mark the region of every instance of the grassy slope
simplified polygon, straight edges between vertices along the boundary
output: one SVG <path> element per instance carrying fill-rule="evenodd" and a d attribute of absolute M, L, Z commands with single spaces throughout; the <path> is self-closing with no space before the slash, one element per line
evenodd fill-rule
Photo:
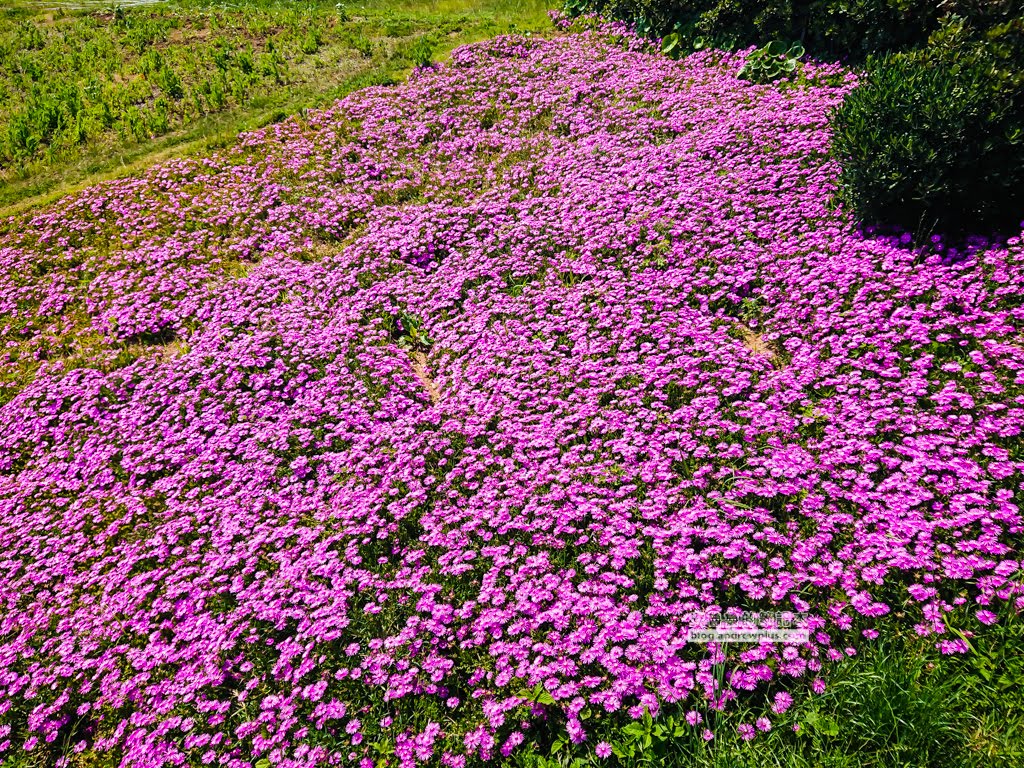
<path fill-rule="evenodd" d="M 452 47 L 512 30 L 548 29 L 545 0 L 365 0 L 342 8 L 327 0 L 297 3 L 280 0 L 244 0 L 230 4 L 201 0 L 171 0 L 158 6 L 57 12 L 21 1 L 0 11 L 0 216 L 53 199 L 103 179 L 121 176 L 170 157 L 198 152 L 229 143 L 238 134 L 308 108 L 322 106 L 358 87 L 398 80 L 425 54 L 441 59 Z"/>

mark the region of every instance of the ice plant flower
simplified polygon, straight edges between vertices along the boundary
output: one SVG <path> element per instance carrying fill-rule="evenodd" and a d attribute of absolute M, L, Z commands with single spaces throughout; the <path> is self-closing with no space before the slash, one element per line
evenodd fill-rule
<path fill-rule="evenodd" d="M 790 708 L 793 702 L 792 696 L 788 693 L 784 691 L 776 693 L 773 700 L 772 711 L 778 714 L 783 714 Z"/>

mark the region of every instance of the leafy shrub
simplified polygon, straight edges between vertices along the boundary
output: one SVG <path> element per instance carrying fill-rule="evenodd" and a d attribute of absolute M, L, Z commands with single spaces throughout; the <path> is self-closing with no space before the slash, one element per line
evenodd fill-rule
<path fill-rule="evenodd" d="M 431 66 L 433 62 L 434 46 L 430 39 L 426 36 L 420 36 L 410 45 L 407 54 L 408 57 L 417 68 L 423 68 Z"/>
<path fill-rule="evenodd" d="M 862 83 L 851 93 L 833 118 L 833 152 L 841 166 L 839 198 L 866 222 L 899 226 L 920 236 L 935 231 L 954 233 L 1016 225 L 1024 215 L 1024 104 L 1019 71 L 1005 66 L 1013 57 L 996 58 L 991 45 L 979 44 L 963 47 L 934 47 L 926 53 L 897 54 L 871 62 Z"/>
<path fill-rule="evenodd" d="M 314 28 L 310 28 L 307 32 L 301 44 L 301 50 L 304 54 L 311 55 L 318 52 L 322 43 L 320 36 Z"/>
<path fill-rule="evenodd" d="M 782 41 L 773 41 L 749 56 L 739 74 L 739 78 L 758 83 L 768 83 L 784 77 L 788 77 L 796 72 L 798 61 L 804 54 L 803 46 L 798 42 L 788 46 Z"/>
<path fill-rule="evenodd" d="M 162 90 L 170 97 L 175 100 L 180 100 L 184 95 L 184 90 L 181 79 L 173 69 L 165 67 L 156 75 L 156 81 Z"/>
<path fill-rule="evenodd" d="M 806 25 L 807 43 L 816 50 L 860 58 L 872 53 L 895 52 L 922 46 L 938 28 L 942 19 L 952 16 L 961 16 L 980 28 L 991 26 L 1009 17 L 1014 4 L 1012 0 L 816 0 L 793 5 L 805 5 L 806 11 L 796 20 Z"/>
<path fill-rule="evenodd" d="M 635 23 L 638 33 L 658 37 L 675 34 L 684 47 L 700 47 L 708 44 L 723 47 L 740 47 L 775 39 L 799 39 L 815 53 L 825 52 L 861 58 L 870 53 L 903 50 L 922 45 L 938 27 L 940 19 L 952 14 L 960 15 L 981 28 L 987 28 L 1009 19 L 1015 6 L 1012 0 L 837 0 L 567 0 L 565 7 L 569 14 L 595 13 Z"/>

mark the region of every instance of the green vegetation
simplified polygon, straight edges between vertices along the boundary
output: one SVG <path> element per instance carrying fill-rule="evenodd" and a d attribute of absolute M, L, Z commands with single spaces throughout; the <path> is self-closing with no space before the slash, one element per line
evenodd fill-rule
<path fill-rule="evenodd" d="M 970 638 L 967 654 L 942 655 L 931 643 L 889 621 L 873 644 L 832 668 L 824 694 L 795 695 L 793 707 L 761 724 L 769 728 L 755 737 L 747 742 L 740 733 L 740 723 L 754 723 L 753 711 L 731 711 L 725 715 L 703 708 L 696 728 L 686 722 L 685 711 L 637 721 L 606 737 L 615 752 L 605 762 L 593 758 L 593 737 L 578 751 L 590 757 L 577 759 L 563 735 L 515 756 L 515 768 L 565 768 L 601 765 L 623 768 L 862 768 L 1006 768 L 1024 764 L 1024 617 L 1006 612 L 999 623 Z M 706 725 L 714 731 L 714 738 L 706 743 L 700 734 Z"/>
<path fill-rule="evenodd" d="M 788 77 L 796 72 L 799 60 L 804 54 L 803 46 L 798 42 L 788 46 L 780 41 L 774 41 L 750 54 L 738 77 L 758 83 L 768 83 L 784 77 Z"/>
<path fill-rule="evenodd" d="M 860 57 L 873 52 L 902 50 L 924 44 L 945 15 L 955 14 L 988 28 L 1004 21 L 1016 5 L 1010 0 L 856 0 L 566 0 L 565 7 L 569 14 L 596 13 L 634 23 L 639 34 L 661 37 L 674 32 L 686 43 L 695 46 L 742 47 L 778 39 L 789 40 L 800 39 L 811 52 L 836 54 L 846 57 Z"/>
<path fill-rule="evenodd" d="M 1024 206 L 1024 16 L 990 30 L 978 30 L 961 19 L 949 18 L 925 49 L 892 55 L 870 62 L 863 83 L 851 93 L 833 120 L 834 152 L 843 170 L 840 180 L 840 197 L 864 222 L 897 226 L 914 233 L 921 242 L 934 232 L 960 235 L 992 229 L 1019 231 Z"/>
<path fill-rule="evenodd" d="M 171 155 L 197 151 L 229 143 L 238 132 L 281 120 L 287 115 L 326 104 L 361 86 L 394 83 L 413 66 L 422 66 L 456 46 L 512 30 L 549 29 L 544 0 L 439 0 L 435 2 L 376 0 L 355 4 L 274 0 L 244 0 L 230 4 L 206 0 L 174 0 L 160 5 L 47 10 L 22 2 L 0 12 L 0 214 L 39 195 L 54 198 L 81 184 L 125 173 Z"/>

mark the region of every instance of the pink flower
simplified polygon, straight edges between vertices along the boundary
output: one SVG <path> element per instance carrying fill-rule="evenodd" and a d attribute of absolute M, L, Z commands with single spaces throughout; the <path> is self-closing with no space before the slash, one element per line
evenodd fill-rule
<path fill-rule="evenodd" d="M 610 757 L 612 753 L 612 749 L 609 743 L 602 741 L 595 746 L 595 752 L 596 756 L 603 759 Z"/>
<path fill-rule="evenodd" d="M 580 721 L 574 718 L 570 718 L 565 725 L 571 742 L 575 744 L 582 743 L 586 738 L 585 731 Z"/>
<path fill-rule="evenodd" d="M 242 135 L 235 146 L 168 162 L 7 218 L 0 229 L 0 595 L 16 595 L 3 612 L 0 750 L 39 749 L 38 737 L 59 741 L 65 717 L 131 711 L 86 736 L 95 751 L 121 755 L 125 765 L 230 764 L 242 754 L 309 766 L 370 759 L 358 716 L 379 722 L 398 768 L 436 761 L 448 768 L 520 749 L 530 728 L 565 717 L 573 744 L 586 743 L 583 710 L 619 719 L 704 700 L 712 711 L 743 712 L 772 690 L 769 712 L 741 732 L 752 739 L 774 713 L 794 711 L 791 680 L 823 693 L 829 666 L 876 639 L 888 596 L 908 586 L 917 632 L 958 653 L 975 618 L 949 609 L 975 596 L 978 623 L 995 622 L 999 604 L 1020 601 L 1020 457 L 1007 445 L 1024 432 L 1019 334 L 1024 241 L 914 244 L 912 237 L 858 231 L 848 211 L 828 205 L 839 170 L 829 158 L 829 116 L 857 81 L 840 65 L 808 62 L 800 89 L 752 89 L 735 78 L 737 58 L 704 51 L 679 62 L 656 56 L 627 28 L 594 20 L 594 31 L 549 39 L 511 35 L 454 50 L 450 63 L 389 89 L 363 88 L 331 107 Z M 807 627 L 808 643 L 715 644 L 677 656 L 675 644 L 708 628 L 713 617 L 737 625 Z M 471 711 L 415 730 L 381 713 L 410 711 L 428 700 Z M 710 741 L 706 718 L 692 710 L 685 721 Z M 739 603 L 763 606 L 766 616 L 737 616 Z M 333 755 L 330 734 L 350 744 Z"/>
<path fill-rule="evenodd" d="M 936 644 L 941 653 L 946 655 L 967 653 L 969 648 L 966 642 L 961 639 L 955 639 L 953 640 L 943 640 Z"/>
<path fill-rule="evenodd" d="M 793 702 L 792 696 L 788 693 L 784 691 L 780 691 L 775 694 L 772 707 L 772 711 L 778 714 L 783 714 L 790 708 Z"/>

